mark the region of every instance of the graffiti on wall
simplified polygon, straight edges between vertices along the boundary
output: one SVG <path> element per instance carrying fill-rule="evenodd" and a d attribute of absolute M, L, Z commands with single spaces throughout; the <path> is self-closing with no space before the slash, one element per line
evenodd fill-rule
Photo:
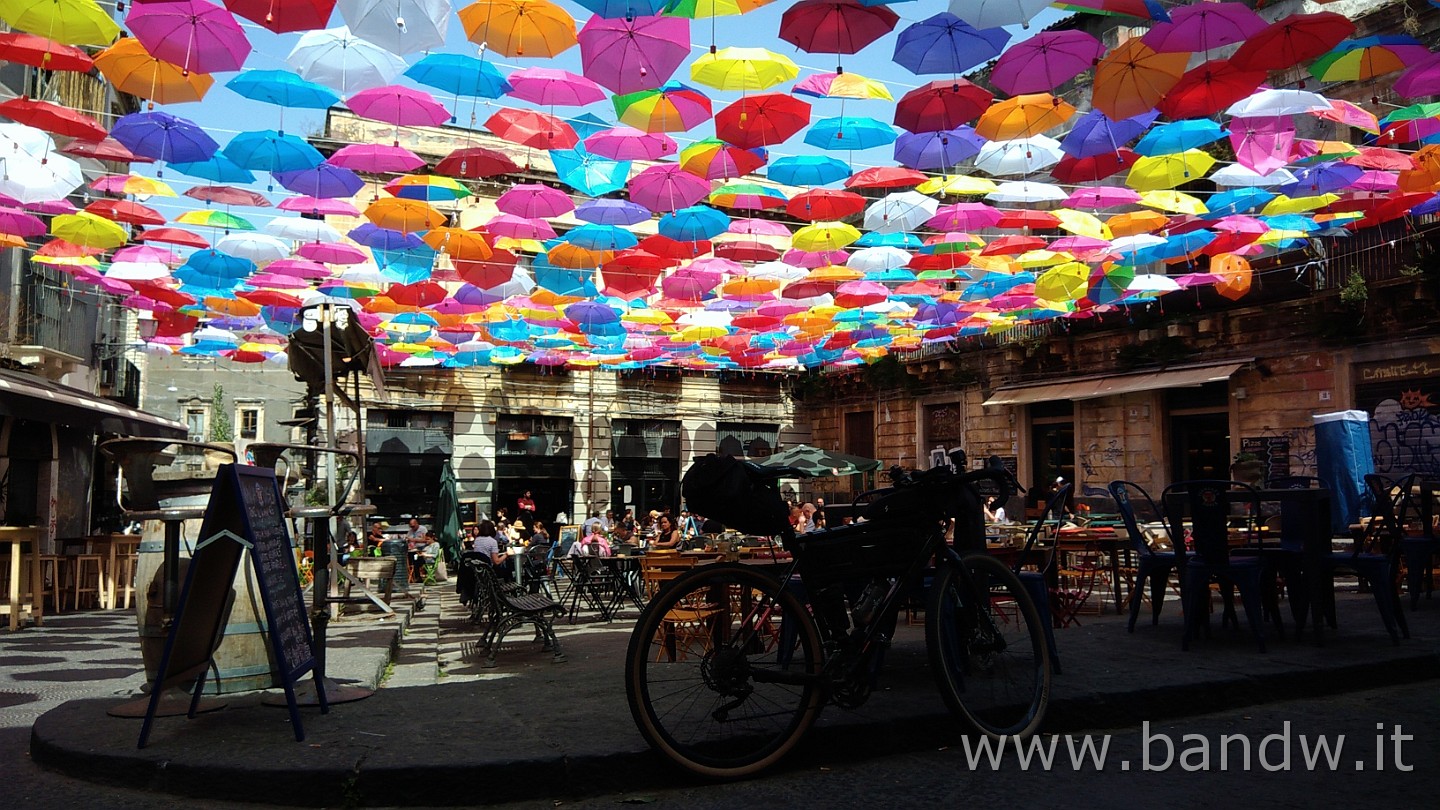
<path fill-rule="evenodd" d="M 1103 497 L 1109 495 L 1103 484 L 1113 480 L 1124 478 L 1124 450 L 1117 439 L 1109 439 L 1103 447 L 1098 442 L 1089 444 L 1077 457 L 1082 474 L 1081 479 L 1077 484 L 1080 495 L 1088 497 Z M 1092 485 L 1088 482 L 1098 482 L 1098 485 Z"/>
<path fill-rule="evenodd" d="M 1370 414 L 1370 434 L 1376 471 L 1385 474 L 1423 473 L 1429 475 L 1440 474 L 1440 401 L 1440 357 L 1403 360 L 1358 367 L 1355 406 Z"/>

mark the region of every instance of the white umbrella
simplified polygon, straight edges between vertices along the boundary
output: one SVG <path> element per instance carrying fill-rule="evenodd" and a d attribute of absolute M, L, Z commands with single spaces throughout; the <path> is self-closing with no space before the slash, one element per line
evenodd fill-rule
<path fill-rule="evenodd" d="M 1140 292 L 1163 293 L 1181 289 L 1180 285 L 1173 279 L 1163 274 L 1153 273 L 1136 274 L 1126 288 L 1129 292 Z"/>
<path fill-rule="evenodd" d="M 730 313 L 725 311 L 705 310 L 697 310 L 682 314 L 675 323 L 690 326 L 710 326 L 727 328 L 731 325 L 732 317 Z"/>
<path fill-rule="evenodd" d="M 484 289 L 486 293 L 506 298 L 525 295 L 532 291 L 536 285 L 528 269 L 517 267 L 514 271 L 510 279 L 497 286 Z"/>
<path fill-rule="evenodd" d="M 429 49 L 444 43 L 451 13 L 450 0 L 340 0 L 338 9 L 353 34 L 375 43 L 395 54 L 402 55 Z"/>
<path fill-rule="evenodd" d="M 1018 24 L 1027 27 L 1031 19 L 1050 5 L 1051 0 L 950 0 L 949 11 L 977 29 L 991 28 Z"/>
<path fill-rule="evenodd" d="M 986 195 L 986 199 L 997 202 L 1008 203 L 1028 203 L 1065 200 L 1069 196 L 1067 192 L 1052 184 L 1030 181 L 1019 181 L 1001 183 L 996 191 Z"/>
<path fill-rule="evenodd" d="M 56 146 L 52 137 L 38 128 L 23 124 L 21 123 L 0 123 L 0 156 L 8 155 L 15 151 L 27 153 L 38 159 L 42 159 L 55 150 Z"/>
<path fill-rule="evenodd" d="M 111 264 L 104 272 L 105 277 L 119 280 L 144 281 L 166 278 L 171 274 L 168 266 L 160 262 L 140 261 L 136 262 L 128 261 L 119 261 Z"/>
<path fill-rule="evenodd" d="M 364 39 L 354 35 L 346 25 L 335 28 L 305 32 L 285 59 L 301 77 L 327 86 L 347 96 L 355 92 L 392 83 L 407 67 L 406 63 L 398 56 Z"/>
<path fill-rule="evenodd" d="M 280 239 L 296 242 L 311 242 L 334 243 L 341 241 L 343 237 L 335 228 L 320 220 L 300 218 L 278 217 L 271 220 L 264 228 L 265 233 Z"/>
<path fill-rule="evenodd" d="M 870 205 L 865 214 L 863 224 L 865 229 L 882 233 L 895 233 L 915 230 L 934 215 L 939 206 L 937 200 L 915 191 L 907 191 L 890 194 Z"/>
<path fill-rule="evenodd" d="M 291 246 L 275 237 L 264 234 L 247 232 L 226 235 L 214 244 L 214 248 L 220 252 L 259 264 L 288 257 L 291 253 Z"/>
<path fill-rule="evenodd" d="M 1058 163 L 1065 156 L 1059 142 L 1047 136 L 1040 135 L 1028 138 L 989 142 L 982 146 L 975 160 L 975 168 L 995 176 L 1030 174 Z"/>
<path fill-rule="evenodd" d="M 1211 174 L 1208 179 L 1219 186 L 1265 188 L 1296 183 L 1296 177 L 1287 169 L 1281 168 L 1264 175 L 1258 173 L 1237 163 L 1225 167 Z"/>
<path fill-rule="evenodd" d="M 790 281 L 805 277 L 807 273 L 806 269 L 779 261 L 770 261 L 755 265 L 747 271 L 746 275 L 753 278 L 764 278 L 782 281 Z"/>
<path fill-rule="evenodd" d="M 845 264 L 850 268 L 864 272 L 875 272 L 893 269 L 906 266 L 911 259 L 911 255 L 908 251 L 892 246 L 879 246 L 860 249 L 851 255 Z"/>
<path fill-rule="evenodd" d="M 1284 116 L 1319 111 L 1329 111 L 1331 107 L 1327 99 L 1317 93 L 1294 89 L 1265 89 L 1257 92 L 1248 97 L 1236 102 L 1226 109 L 1226 113 L 1234 117 L 1247 117 Z"/>
<path fill-rule="evenodd" d="M 206 326 L 194 331 L 192 335 L 194 342 L 224 343 L 238 346 L 240 339 L 230 331 L 214 327 Z"/>
<path fill-rule="evenodd" d="M 78 163 L 62 155 L 51 154 L 43 160 L 22 149 L 13 148 L 6 148 L 7 144 L 0 144 L 0 192 L 26 204 L 64 199 L 84 184 L 83 174 Z"/>

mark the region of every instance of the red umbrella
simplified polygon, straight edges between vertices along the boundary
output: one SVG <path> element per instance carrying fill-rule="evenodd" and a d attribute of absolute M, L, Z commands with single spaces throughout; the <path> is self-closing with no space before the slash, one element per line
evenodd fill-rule
<path fill-rule="evenodd" d="M 1055 215 L 1045 211 L 1022 209 L 1001 210 L 1001 217 L 995 227 L 999 229 L 1018 229 L 1045 230 L 1056 228 L 1060 223 L 1060 219 Z"/>
<path fill-rule="evenodd" d="M 481 289 L 487 289 L 501 285 L 512 278 L 518 257 L 512 252 L 499 248 L 493 248 L 492 256 L 488 260 L 478 261 L 451 259 L 456 272 L 461 279 Z"/>
<path fill-rule="evenodd" d="M 239 205 L 257 207 L 270 207 L 270 203 L 265 197 L 255 192 L 226 185 L 205 186 L 193 187 L 183 192 L 184 196 L 208 202 L 217 203 L 223 205 Z"/>
<path fill-rule="evenodd" d="M 807 102 L 786 94 L 763 94 L 744 97 L 721 110 L 715 116 L 716 135 L 724 141 L 743 148 L 752 148 L 782 143 L 809 124 L 811 108 Z"/>
<path fill-rule="evenodd" d="M 386 291 L 385 295 L 397 304 L 420 307 L 429 306 L 444 300 L 447 294 L 445 288 L 438 284 L 431 281 L 422 281 L 411 284 L 399 284 L 393 285 Z"/>
<path fill-rule="evenodd" d="M 483 147 L 467 147 L 454 150 L 436 165 L 434 173 L 454 178 L 477 179 L 498 175 L 518 173 L 522 169 L 513 160 L 500 151 Z"/>
<path fill-rule="evenodd" d="M 913 133 L 934 132 L 954 129 L 975 119 L 988 108 L 993 99 L 993 94 L 969 81 L 958 79 L 933 81 L 907 93 L 897 102 L 894 117 L 895 124 Z"/>
<path fill-rule="evenodd" d="M 1333 12 L 1290 15 L 1274 22 L 1245 41 L 1230 58 L 1231 63 L 1245 70 L 1278 70 L 1290 67 L 1324 54 L 1355 31 L 1355 24 L 1343 15 Z"/>
<path fill-rule="evenodd" d="M 710 253 L 712 249 L 712 244 L 709 240 L 689 241 L 679 241 L 656 233 L 641 240 L 638 246 L 642 250 L 661 257 L 685 260 L 694 259 Z"/>
<path fill-rule="evenodd" d="M 715 256 L 739 262 L 761 262 L 777 260 L 780 256 L 782 251 L 772 245 L 752 239 L 740 239 L 721 243 L 714 245 L 713 252 Z"/>
<path fill-rule="evenodd" d="M 225 6 L 233 13 L 257 23 L 277 34 L 325 28 L 338 0 L 225 0 Z"/>
<path fill-rule="evenodd" d="M 574 129 L 558 117 L 534 111 L 510 108 L 502 108 L 487 119 L 483 126 L 498 137 L 516 144 L 547 150 L 572 148 L 580 141 Z"/>
<path fill-rule="evenodd" d="M 149 207 L 127 200 L 99 199 L 87 205 L 83 210 L 92 214 L 117 222 L 140 226 L 161 225 L 166 222 L 166 217 Z"/>
<path fill-rule="evenodd" d="M 1015 255 L 1046 247 L 1048 241 L 1044 238 L 1032 236 L 1019 236 L 1009 235 L 992 240 L 981 251 L 981 255 L 987 256 L 1000 255 Z M 1005 223 L 1005 217 L 1002 217 L 1001 223 Z"/>
<path fill-rule="evenodd" d="M 1187 71 L 1176 85 L 1169 90 L 1157 105 L 1161 113 L 1173 119 L 1198 118 L 1211 116 L 1253 93 L 1267 77 L 1266 70 L 1242 69 L 1229 60 L 1214 60 Z"/>
<path fill-rule="evenodd" d="M 892 30 L 899 20 L 898 15 L 884 6 L 862 5 L 855 0 L 802 0 L 784 12 L 781 19 L 779 37 L 806 52 L 815 53 L 854 54 Z"/>
<path fill-rule="evenodd" d="M 916 170 L 899 167 L 882 167 L 865 169 L 852 175 L 844 184 L 846 188 L 878 189 L 911 188 L 928 180 L 929 176 Z"/>
<path fill-rule="evenodd" d="M 1101 180 L 1127 169 L 1138 160 L 1138 155 L 1128 148 L 1121 148 L 1117 152 L 1107 153 L 1079 159 L 1068 155 L 1050 170 L 1052 177 L 1064 183 L 1077 183 Z"/>
<path fill-rule="evenodd" d="M 951 253 L 921 254 L 915 254 L 905 266 L 909 269 L 917 271 L 934 270 L 952 270 L 970 264 L 970 257 L 967 253 L 953 252 Z"/>
<path fill-rule="evenodd" d="M 861 212 L 866 204 L 866 199 L 857 193 L 826 189 L 813 189 L 797 195 L 788 202 L 785 209 L 790 215 L 807 221 L 840 220 Z"/>
<path fill-rule="evenodd" d="M 175 307 L 183 306 L 195 303 L 196 299 L 188 294 L 156 282 L 135 280 L 127 282 L 137 293 L 147 298 Z M 157 329 L 157 336 L 174 336 L 190 332 L 197 320 L 190 318 L 186 318 L 192 322 L 192 326 L 178 333 L 166 334 Z"/>
<path fill-rule="evenodd" d="M 833 293 L 840 284 L 836 281 L 802 279 L 790 283 L 781 292 L 782 298 L 795 299 L 805 299 Z"/>
<path fill-rule="evenodd" d="M 160 242 L 198 248 L 206 248 L 210 246 L 209 242 L 197 234 L 180 228 L 166 227 L 146 229 L 133 237 L 135 242 Z"/>
<path fill-rule="evenodd" d="M 42 36 L 18 32 L 0 33 L 0 60 L 18 63 L 56 71 L 88 72 L 94 65 L 88 54 L 79 48 L 59 43 Z"/>
<path fill-rule="evenodd" d="M 98 141 L 76 140 L 57 150 L 69 155 L 123 163 L 150 163 L 155 162 L 152 158 L 136 155 L 122 144 L 112 138 L 106 137 Z"/>
<path fill-rule="evenodd" d="M 107 130 L 92 118 L 69 108 L 46 102 L 20 97 L 0 103 L 0 113 L 16 122 L 34 127 L 50 133 L 90 141 L 99 141 L 107 136 Z"/>
<path fill-rule="evenodd" d="M 261 306 L 300 307 L 301 303 L 300 299 L 295 295 L 272 289 L 262 289 L 249 291 L 239 291 L 235 293 L 236 297 Z"/>
<path fill-rule="evenodd" d="M 651 294 L 661 271 L 676 264 L 676 260 L 660 257 L 643 250 L 631 249 L 616 254 L 613 260 L 603 265 L 600 270 L 601 290 L 606 294 L 628 299 Z"/>

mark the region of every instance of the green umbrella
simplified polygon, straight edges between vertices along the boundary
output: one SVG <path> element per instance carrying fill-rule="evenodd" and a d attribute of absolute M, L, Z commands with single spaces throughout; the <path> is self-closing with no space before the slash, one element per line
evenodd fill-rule
<path fill-rule="evenodd" d="M 457 480 L 448 459 L 442 467 L 435 522 L 438 527 L 439 542 L 450 560 L 458 560 L 462 551 L 460 535 L 461 523 L 458 508 Z"/>
<path fill-rule="evenodd" d="M 801 444 L 757 461 L 763 466 L 772 467 L 788 466 L 805 470 L 815 477 L 830 476 L 846 476 L 877 470 L 882 466 L 881 461 L 829 451 L 808 445 Z"/>

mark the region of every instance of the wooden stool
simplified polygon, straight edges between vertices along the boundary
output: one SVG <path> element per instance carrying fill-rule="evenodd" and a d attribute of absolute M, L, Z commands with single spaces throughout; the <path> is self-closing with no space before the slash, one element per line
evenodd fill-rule
<path fill-rule="evenodd" d="M 135 579 L 138 560 L 138 553 L 128 553 L 117 556 L 115 579 L 115 591 L 112 608 L 130 609 L 135 591 Z"/>
<path fill-rule="evenodd" d="M 63 599 L 68 571 L 68 559 L 60 555 L 48 555 L 40 555 L 42 591 L 37 597 L 42 603 L 47 594 L 50 598 L 56 614 L 62 613 Z"/>
<path fill-rule="evenodd" d="M 74 564 L 72 602 L 73 608 L 79 610 L 81 595 L 88 595 L 96 606 L 100 605 L 103 579 L 103 556 L 98 554 L 80 554 L 72 558 Z"/>

